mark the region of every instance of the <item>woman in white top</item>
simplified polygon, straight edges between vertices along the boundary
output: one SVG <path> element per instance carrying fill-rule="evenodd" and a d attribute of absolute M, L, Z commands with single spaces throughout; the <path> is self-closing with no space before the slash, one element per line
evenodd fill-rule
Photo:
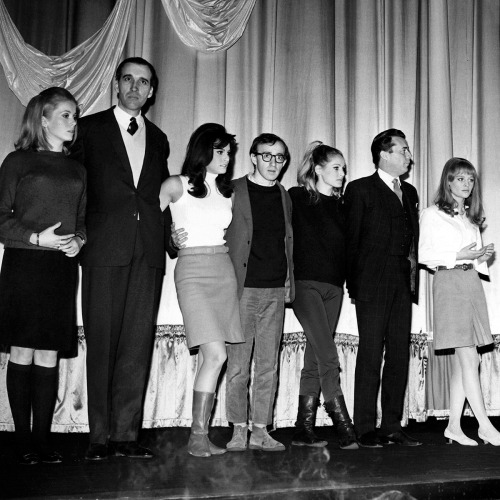
<path fill-rule="evenodd" d="M 222 367 L 226 359 L 226 342 L 237 343 L 244 341 L 240 321 L 235 274 L 224 239 L 224 234 L 232 219 L 231 180 L 236 144 L 234 136 L 227 133 L 223 126 L 216 124 L 204 124 L 193 133 L 188 145 L 181 175 L 168 178 L 161 187 L 160 200 L 163 211 L 169 204 L 174 224 L 189 233 L 189 241 L 180 249 L 174 276 L 180 308 L 183 315 L 188 348 L 199 347 L 198 358 L 198 370 L 194 381 L 193 402 L 193 419 L 187 452 L 195 456 L 205 457 L 224 453 L 226 449 L 217 447 L 208 440 L 208 425 L 214 402 L 217 382 Z"/>
<path fill-rule="evenodd" d="M 435 204 L 422 211 L 420 224 L 419 262 L 437 271 L 433 282 L 434 344 L 436 350 L 454 348 L 454 353 L 451 357 L 452 373 L 450 384 L 450 413 L 448 426 L 444 433 L 449 442 L 455 441 L 463 445 L 474 446 L 478 443 L 467 437 L 461 429 L 460 421 L 466 398 L 479 422 L 479 437 L 487 443 L 500 446 L 500 434 L 492 425 L 486 414 L 479 378 L 479 358 L 476 347 L 491 344 L 493 340 L 490 330 L 485 295 L 478 274 L 488 274 L 487 260 L 494 254 L 494 244 L 483 246 L 480 231 L 484 219 L 476 170 L 470 162 L 461 158 L 451 158 L 444 166 Z"/>

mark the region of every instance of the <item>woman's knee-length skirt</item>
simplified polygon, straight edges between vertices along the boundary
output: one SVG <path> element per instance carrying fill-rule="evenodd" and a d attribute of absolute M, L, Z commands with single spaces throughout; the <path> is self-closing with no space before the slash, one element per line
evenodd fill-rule
<path fill-rule="evenodd" d="M 215 341 L 224 341 L 230 343 L 239 343 L 244 341 L 239 312 L 239 303 L 237 295 L 237 285 L 234 269 L 225 246 L 195 247 L 180 250 L 174 276 L 179 304 L 183 316 L 188 348 Z"/>
<path fill-rule="evenodd" d="M 434 277 L 433 286 L 434 346 L 436 350 L 459 347 L 488 345 L 494 341 L 491 334 L 485 296 L 482 284 L 477 272 L 473 270 L 452 269 L 448 270 L 437 271 Z"/>
<path fill-rule="evenodd" d="M 190 349 L 199 345 L 222 340 L 231 343 L 245 342 L 241 327 L 236 277 L 232 263 L 225 246 L 214 247 L 193 247 L 180 250 L 174 274 L 175 284 L 186 333 L 187 344 Z"/>
<path fill-rule="evenodd" d="M 5 248 L 0 275 L 0 345 L 59 351 L 73 351 L 77 345 L 76 304 L 76 297 L 78 274 L 78 259 L 66 257 L 64 253 L 58 251 Z"/>

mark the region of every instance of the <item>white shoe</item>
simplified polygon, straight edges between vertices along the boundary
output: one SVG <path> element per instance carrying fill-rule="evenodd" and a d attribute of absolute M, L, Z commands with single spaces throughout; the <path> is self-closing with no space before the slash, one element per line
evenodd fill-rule
<path fill-rule="evenodd" d="M 453 441 L 465 446 L 476 446 L 478 445 L 477 441 L 474 440 L 469 438 L 464 434 L 458 435 L 451 432 L 447 427 L 444 432 L 444 437 L 448 440 L 448 444 L 452 444 Z"/>
<path fill-rule="evenodd" d="M 483 440 L 484 444 L 490 444 L 494 446 L 500 446 L 500 434 L 496 429 L 492 432 L 488 433 L 488 435 L 482 433 L 480 429 L 478 432 L 478 437 Z"/>

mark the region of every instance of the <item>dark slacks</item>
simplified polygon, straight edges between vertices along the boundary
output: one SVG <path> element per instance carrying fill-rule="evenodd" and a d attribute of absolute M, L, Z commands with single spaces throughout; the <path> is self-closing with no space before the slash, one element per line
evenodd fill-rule
<path fill-rule="evenodd" d="M 372 301 L 364 302 L 357 299 L 355 303 L 359 334 L 359 343 L 355 374 L 354 415 L 354 423 L 358 436 L 374 430 L 376 425 L 377 399 L 380 382 L 380 374 L 383 352 L 385 347 L 385 359 L 382 377 L 381 400 L 382 413 L 381 432 L 387 434 L 399 431 L 408 373 L 411 320 L 411 302 L 409 282 L 410 264 L 406 258 L 397 256 L 389 256 L 376 296 Z"/>
<path fill-rule="evenodd" d="M 141 424 L 143 399 L 150 365 L 157 312 L 164 270 L 148 266 L 144 253 L 143 245 L 138 230 L 133 258 L 128 266 L 118 267 L 84 267 L 82 283 L 82 310 L 87 349 L 87 377 L 90 442 L 105 444 L 108 439 L 115 441 L 135 441 Z"/>
<path fill-rule="evenodd" d="M 299 394 L 305 396 L 318 396 L 321 389 L 325 401 L 329 401 L 343 394 L 340 385 L 340 365 L 334 337 L 335 330 L 338 320 L 343 297 L 343 288 L 331 284 L 308 280 L 296 280 L 295 299 L 292 304 L 294 312 L 302 326 L 306 337 L 306 345 L 304 357 L 304 363 L 301 373 Z"/>

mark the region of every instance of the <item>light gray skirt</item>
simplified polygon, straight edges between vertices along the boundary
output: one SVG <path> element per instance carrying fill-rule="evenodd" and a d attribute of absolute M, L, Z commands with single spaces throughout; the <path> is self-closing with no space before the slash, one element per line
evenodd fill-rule
<path fill-rule="evenodd" d="M 210 246 L 208 247 L 193 247 L 180 250 L 174 274 L 176 288 L 179 305 L 183 316 L 188 348 L 192 348 L 207 343 L 217 341 L 224 341 L 230 343 L 236 343 L 245 342 L 241 326 L 235 272 L 226 246 Z"/>
<path fill-rule="evenodd" d="M 491 334 L 485 296 L 480 278 L 475 270 L 450 269 L 436 272 L 433 283 L 434 348 L 438 350 L 459 347 L 488 345 L 494 341 Z"/>

